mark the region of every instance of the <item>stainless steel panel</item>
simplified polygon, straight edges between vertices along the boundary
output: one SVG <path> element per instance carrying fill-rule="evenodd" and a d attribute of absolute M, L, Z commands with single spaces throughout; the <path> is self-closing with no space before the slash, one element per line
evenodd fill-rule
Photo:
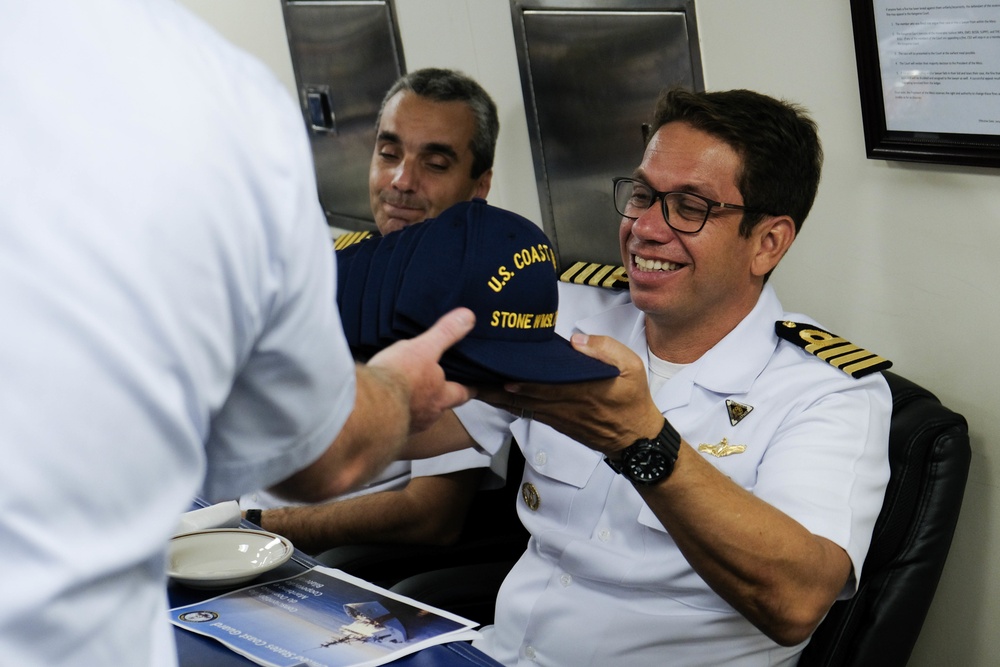
<path fill-rule="evenodd" d="M 620 219 L 613 208 L 611 178 L 630 174 L 640 162 L 643 149 L 641 126 L 650 118 L 660 90 L 676 84 L 701 91 L 703 85 L 693 1 L 510 0 L 534 163 L 545 230 L 555 244 L 563 268 L 577 261 L 621 264 L 617 232 Z"/>
<path fill-rule="evenodd" d="M 352 1 L 348 0 L 304 1 L 285 0 L 283 5 L 286 30 L 305 123 L 310 132 L 320 198 L 331 225 L 352 230 L 375 229 L 368 197 L 368 168 L 374 144 L 376 118 L 383 95 L 405 69 L 391 1 Z"/>

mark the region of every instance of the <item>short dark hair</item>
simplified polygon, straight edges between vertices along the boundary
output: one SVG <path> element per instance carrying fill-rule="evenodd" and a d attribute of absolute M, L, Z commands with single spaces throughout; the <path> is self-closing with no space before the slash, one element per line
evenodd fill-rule
<path fill-rule="evenodd" d="M 671 122 L 682 122 L 720 139 L 732 148 L 742 160 L 742 171 L 737 177 L 737 185 L 743 197 L 745 206 L 774 215 L 787 215 L 791 217 L 798 232 L 812 207 L 821 177 L 823 154 L 815 123 L 801 106 L 747 90 L 735 90 L 716 92 L 693 92 L 689 90 L 676 88 L 665 91 L 658 99 L 647 139 L 660 127 Z M 749 236 L 753 227 L 763 219 L 763 214 L 746 213 L 741 223 L 740 234 Z"/>
<path fill-rule="evenodd" d="M 377 117 L 376 128 L 379 124 L 387 101 L 400 91 L 410 91 L 422 97 L 439 102 L 459 101 L 467 104 L 473 112 L 475 123 L 475 130 L 471 144 L 474 159 L 471 174 L 472 179 L 478 178 L 493 166 L 496 144 L 499 131 L 498 109 L 489 94 L 472 78 L 456 70 L 436 68 L 424 68 L 403 75 L 392 85 L 384 97 Z"/>

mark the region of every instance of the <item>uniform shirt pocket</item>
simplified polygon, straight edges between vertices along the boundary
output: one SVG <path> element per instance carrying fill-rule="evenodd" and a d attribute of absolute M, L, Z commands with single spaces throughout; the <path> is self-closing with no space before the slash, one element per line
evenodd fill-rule
<path fill-rule="evenodd" d="M 532 420 L 520 419 L 511 425 L 511 431 L 516 441 L 521 444 L 526 464 L 539 475 L 580 489 L 586 486 L 599 465 L 603 465 L 603 455 L 560 433 L 548 426 Z"/>

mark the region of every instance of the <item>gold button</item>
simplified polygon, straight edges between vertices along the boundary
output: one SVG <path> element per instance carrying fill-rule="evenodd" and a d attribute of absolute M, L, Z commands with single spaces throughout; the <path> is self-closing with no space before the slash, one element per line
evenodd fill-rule
<path fill-rule="evenodd" d="M 521 490 L 521 494 L 526 504 L 532 511 L 536 511 L 540 505 L 540 498 L 536 488 L 530 483 L 524 483 Z"/>

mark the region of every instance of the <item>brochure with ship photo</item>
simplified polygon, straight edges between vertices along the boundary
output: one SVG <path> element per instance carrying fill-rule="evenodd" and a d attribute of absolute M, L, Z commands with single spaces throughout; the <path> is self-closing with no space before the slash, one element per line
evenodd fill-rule
<path fill-rule="evenodd" d="M 274 667 L 370 667 L 383 664 L 432 645 L 475 638 L 475 622 L 396 594 L 335 569 L 316 567 L 294 577 L 244 588 L 202 601 L 170 610 L 171 622 L 184 629 L 216 639 L 237 653 L 259 664 Z"/>

